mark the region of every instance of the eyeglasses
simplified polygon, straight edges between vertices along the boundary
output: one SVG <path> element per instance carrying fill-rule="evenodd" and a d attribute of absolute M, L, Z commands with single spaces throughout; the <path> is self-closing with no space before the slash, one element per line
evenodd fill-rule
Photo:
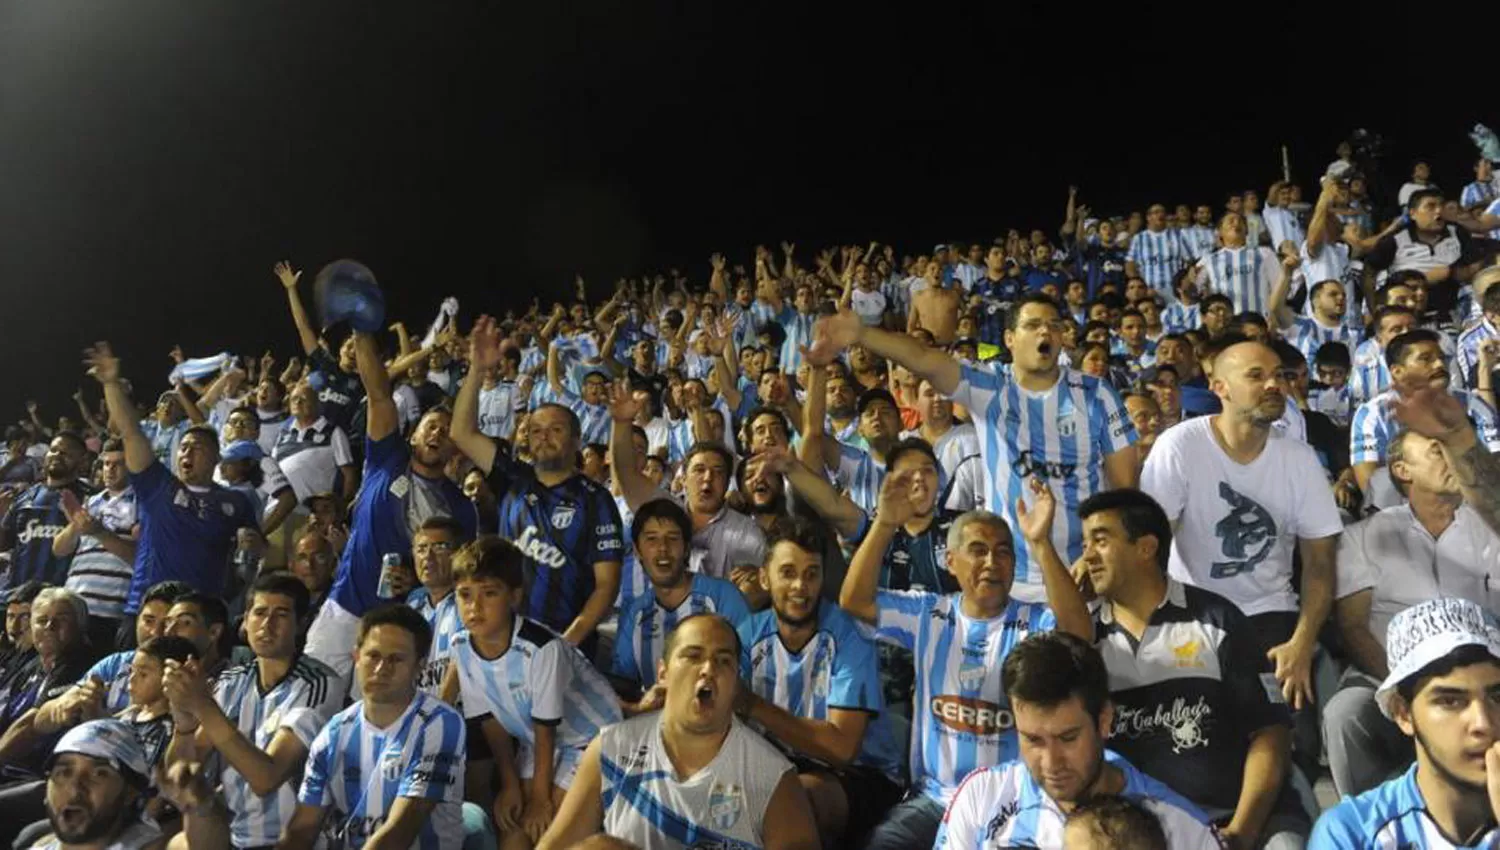
<path fill-rule="evenodd" d="M 442 554 L 450 552 L 454 548 L 452 543 L 443 541 L 436 541 L 438 542 L 416 544 L 413 548 L 414 554 L 420 556 L 428 554 L 430 552 L 437 554 Z"/>

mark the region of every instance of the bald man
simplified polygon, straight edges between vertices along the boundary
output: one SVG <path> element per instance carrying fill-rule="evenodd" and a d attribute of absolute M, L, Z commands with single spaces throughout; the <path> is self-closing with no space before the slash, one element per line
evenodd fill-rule
<path fill-rule="evenodd" d="M 1332 492 L 1314 450 L 1302 441 L 1273 436 L 1272 426 L 1285 412 L 1286 393 L 1276 352 L 1260 342 L 1239 341 L 1226 347 L 1214 361 L 1209 387 L 1221 402 L 1221 413 L 1186 421 L 1158 437 L 1142 471 L 1141 488 L 1160 503 L 1175 525 L 1169 569 L 1172 578 L 1230 599 L 1250 618 L 1262 647 L 1271 658 L 1284 696 L 1295 710 L 1312 702 L 1311 669 L 1318 633 L 1332 605 L 1336 545 L 1343 526 Z M 1291 580 L 1294 543 L 1301 552 L 1303 576 L 1299 595 Z"/>

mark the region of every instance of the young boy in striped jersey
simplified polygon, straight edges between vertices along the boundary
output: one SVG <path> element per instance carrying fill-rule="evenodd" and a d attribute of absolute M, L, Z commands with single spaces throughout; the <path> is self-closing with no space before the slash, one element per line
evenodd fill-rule
<path fill-rule="evenodd" d="M 634 515 L 630 531 L 636 555 L 650 582 L 650 592 L 634 598 L 621 612 L 610 673 L 618 688 L 636 701 L 622 704 L 626 714 L 633 715 L 660 708 L 662 692 L 656 685 L 656 675 L 665 640 L 681 619 L 696 613 L 718 613 L 738 628 L 751 617 L 749 609 L 740 592 L 731 581 L 688 571 L 687 554 L 692 536 L 691 519 L 683 508 L 669 499 L 659 498 L 649 501 Z"/>
<path fill-rule="evenodd" d="M 605 680 L 572 645 L 541 624 L 516 614 L 524 584 L 524 555 L 510 541 L 487 535 L 461 549 L 454 559 L 455 591 L 464 628 L 452 641 L 453 658 L 443 692 L 459 694 L 467 720 L 478 723 L 497 761 L 502 785 L 492 807 L 505 850 L 523 850 L 542 837 L 576 772 L 584 750 L 604 726 L 622 719 L 617 699 Z M 511 759 L 512 739 L 520 745 Z"/>
<path fill-rule="evenodd" d="M 422 616 L 406 605 L 392 604 L 371 609 L 360 618 L 356 633 L 354 671 L 363 699 L 331 718 L 311 746 L 297 807 L 276 846 L 282 850 L 311 850 L 322 838 L 352 850 L 370 846 L 435 850 L 461 847 L 464 840 L 464 819 L 461 813 L 466 759 L 465 723 L 460 713 L 416 686 L 430 647 L 432 631 Z"/>
<path fill-rule="evenodd" d="M 260 576 L 249 590 L 244 629 L 255 659 L 230 668 L 211 683 L 197 663 L 165 662 L 164 686 L 178 724 L 167 753 L 167 764 L 200 763 L 216 752 L 222 765 L 221 780 L 231 820 L 231 844 L 237 848 L 258 848 L 276 843 L 296 806 L 296 780 L 318 732 L 344 701 L 343 682 L 331 668 L 302 653 L 301 628 L 308 615 L 309 597 L 304 583 L 287 572 Z"/>

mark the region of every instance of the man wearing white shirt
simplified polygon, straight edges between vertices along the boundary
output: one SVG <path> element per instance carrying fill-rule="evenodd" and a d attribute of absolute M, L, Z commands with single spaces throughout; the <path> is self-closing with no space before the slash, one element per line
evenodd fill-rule
<path fill-rule="evenodd" d="M 1338 548 L 1336 622 L 1353 664 L 1341 680 L 1341 689 L 1324 707 L 1324 728 L 1332 777 L 1340 796 L 1354 796 L 1375 787 L 1412 758 L 1412 746 L 1398 728 L 1381 714 L 1373 694 L 1386 673 L 1385 644 L 1388 625 L 1398 612 L 1428 599 L 1447 597 L 1466 598 L 1493 612 L 1500 609 L 1500 539 L 1464 501 L 1452 469 L 1438 440 L 1403 431 L 1387 447 L 1387 468 L 1392 482 L 1409 501 L 1379 512 L 1345 530 Z"/>
<path fill-rule="evenodd" d="M 1296 710 L 1312 702 L 1311 667 L 1319 631 L 1331 607 L 1336 540 L 1343 524 L 1317 455 L 1306 443 L 1273 435 L 1273 425 L 1286 412 L 1286 398 L 1280 376 L 1280 361 L 1272 349 L 1260 343 L 1244 342 L 1229 346 L 1215 358 L 1210 388 L 1222 403 L 1222 413 L 1186 421 L 1159 436 L 1142 472 L 1141 489 L 1154 497 L 1178 526 L 1171 550 L 1170 573 L 1174 579 L 1220 594 L 1236 604 L 1254 622 L 1290 705 Z M 1303 579 L 1299 594 L 1291 585 L 1293 545 L 1298 545 L 1302 559 Z"/>
<path fill-rule="evenodd" d="M 1200 258 L 1218 247 L 1216 231 L 1213 226 L 1212 209 L 1209 205 L 1201 204 L 1195 208 L 1191 224 L 1178 228 L 1194 259 Z"/>
<path fill-rule="evenodd" d="M 1275 251 L 1248 242 L 1245 218 L 1237 213 L 1227 213 L 1220 219 L 1219 236 L 1222 247 L 1197 261 L 1196 279 L 1200 288 L 1208 292 L 1219 292 L 1231 299 L 1235 312 L 1265 312 L 1280 267 Z"/>
<path fill-rule="evenodd" d="M 1412 195 L 1418 191 L 1429 190 L 1436 190 L 1437 186 L 1430 182 L 1430 166 L 1424 161 L 1419 161 L 1414 164 L 1411 180 L 1403 184 L 1398 191 L 1397 202 L 1402 206 L 1407 206 Z"/>
<path fill-rule="evenodd" d="M 1297 248 L 1305 239 L 1304 231 L 1291 207 L 1294 197 L 1294 187 L 1288 182 L 1278 182 L 1272 186 L 1266 199 L 1266 206 L 1262 215 L 1273 248 L 1278 253 L 1296 252 Z"/>
<path fill-rule="evenodd" d="M 292 419 L 283 425 L 273 456 L 295 492 L 299 505 L 312 495 L 333 491 L 336 482 L 342 478 L 342 494 L 346 502 L 353 499 L 359 481 L 348 438 L 344 431 L 321 414 L 321 404 L 316 390 L 306 383 L 301 383 L 291 393 Z"/>

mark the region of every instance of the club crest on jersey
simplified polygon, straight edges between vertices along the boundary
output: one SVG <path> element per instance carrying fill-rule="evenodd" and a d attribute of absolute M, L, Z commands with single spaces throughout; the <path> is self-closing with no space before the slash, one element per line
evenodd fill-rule
<path fill-rule="evenodd" d="M 570 504 L 561 504 L 553 512 L 551 518 L 551 525 L 556 529 L 561 530 L 565 530 L 570 527 L 573 522 L 577 512 L 575 507 Z"/>
<path fill-rule="evenodd" d="M 957 676 L 960 686 L 966 691 L 977 691 L 983 686 L 987 673 L 987 668 L 982 664 L 974 664 L 964 663 L 960 666 Z"/>
<path fill-rule="evenodd" d="M 228 502 L 223 502 L 220 506 L 222 511 L 226 517 L 233 517 L 235 513 L 235 509 L 234 505 Z"/>
<path fill-rule="evenodd" d="M 1073 437 L 1077 432 L 1077 413 L 1064 416 L 1058 421 L 1058 428 L 1060 436 L 1067 438 Z"/>
<path fill-rule="evenodd" d="M 386 781 L 395 781 L 399 779 L 402 773 L 402 754 L 400 749 L 387 748 L 382 755 L 380 768 L 382 776 Z"/>
<path fill-rule="evenodd" d="M 746 806 L 746 796 L 743 787 L 737 784 L 716 782 L 711 789 L 709 800 L 709 819 L 715 829 L 721 831 L 730 830 L 737 822 Z"/>

